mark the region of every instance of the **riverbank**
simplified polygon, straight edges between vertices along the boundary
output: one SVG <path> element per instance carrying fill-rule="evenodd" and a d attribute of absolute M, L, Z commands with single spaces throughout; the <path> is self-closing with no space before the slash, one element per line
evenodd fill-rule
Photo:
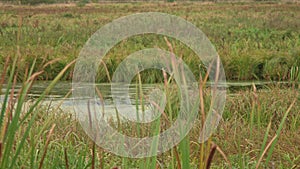
<path fill-rule="evenodd" d="M 272 80 L 299 81 L 300 77 L 299 69 L 300 65 L 300 38 L 299 34 L 300 20 L 300 5 L 291 3 L 190 3 L 137 3 L 123 3 L 119 4 L 107 3 L 88 5 L 81 7 L 74 5 L 58 5 L 24 6 L 6 5 L 0 6 L 0 32 L 1 36 L 0 65 L 1 70 L 8 56 L 13 57 L 18 53 L 22 58 L 18 67 L 18 78 L 20 82 L 27 69 L 35 58 L 38 65 L 42 65 L 51 62 L 46 68 L 36 67 L 36 71 L 43 69 L 44 73 L 39 76 L 38 80 L 51 80 L 72 60 L 78 57 L 80 51 L 85 43 L 93 33 L 104 25 L 119 17 L 140 12 L 163 12 L 179 16 L 194 24 L 203 31 L 215 46 L 221 58 L 225 71 L 228 80 Z M 134 52 L 145 48 L 158 47 L 169 51 L 167 44 L 162 36 L 154 35 L 147 35 L 143 36 L 136 36 L 120 43 L 111 50 L 104 59 L 110 75 L 114 72 L 117 66 L 125 57 Z M 182 58 L 198 79 L 199 73 L 205 71 L 201 62 L 195 54 L 182 43 L 170 38 L 175 54 Z M 160 82 L 162 78 L 161 72 L 145 72 L 143 80 L 148 83 Z M 109 82 L 105 69 L 99 69 L 97 82 Z M 64 75 L 63 80 L 70 80 L 72 76 L 72 68 Z"/>

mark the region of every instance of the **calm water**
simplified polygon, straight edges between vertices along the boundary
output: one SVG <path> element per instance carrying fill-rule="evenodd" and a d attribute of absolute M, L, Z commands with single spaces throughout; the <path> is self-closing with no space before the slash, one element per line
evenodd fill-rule
<path fill-rule="evenodd" d="M 61 100 L 70 92 L 71 92 L 72 87 L 72 83 L 68 81 L 66 82 L 60 82 L 56 84 L 54 88 L 49 95 L 46 96 L 46 99 L 56 100 Z M 275 82 L 269 82 L 256 81 L 252 82 L 226 82 L 228 89 L 240 89 L 251 88 L 253 83 L 258 87 L 274 83 Z M 51 82 L 45 81 L 37 81 L 39 82 L 35 82 L 31 89 L 29 95 L 28 93 L 28 97 L 33 99 L 39 97 L 40 95 L 46 88 L 50 83 Z M 100 84 L 97 84 L 97 85 L 104 97 L 108 99 L 111 98 L 110 91 L 110 89 L 111 85 L 107 83 L 108 84 L 104 83 Z M 148 91 L 157 87 L 160 84 L 143 84 L 143 91 L 147 92 Z M 129 88 L 130 95 L 134 95 L 136 92 L 136 86 L 134 85 L 130 85 Z M 19 93 L 18 92 L 21 86 L 21 84 L 17 84 L 16 86 L 15 93 Z M 6 85 L 4 85 L 2 89 L 2 93 L 1 98 L 3 97 L 3 93 L 6 91 Z M 282 84 L 286 84 L 289 82 L 279 82 Z M 72 97 L 70 95 L 68 98 Z"/>
<path fill-rule="evenodd" d="M 51 92 L 47 95 L 42 104 L 53 108 L 61 108 L 64 112 L 73 113 L 75 112 L 73 104 L 74 102 L 72 96 L 72 82 L 58 82 L 55 86 Z M 100 90 L 103 97 L 104 102 L 96 101 L 97 105 L 101 105 L 103 102 L 105 106 L 106 113 L 115 115 L 115 106 L 113 106 L 111 91 L 111 84 L 97 84 L 98 89 Z M 51 82 L 43 81 L 41 82 L 36 82 L 32 87 L 28 96 L 28 104 L 30 104 L 34 99 L 38 98 Z M 136 85 L 129 85 L 129 92 L 130 100 L 135 108 L 135 100 L 136 95 L 137 87 Z M 149 93 L 159 85 L 148 84 L 150 85 L 144 84 L 142 87 L 143 93 Z M 3 103 L 4 96 L 4 92 L 6 91 L 6 85 L 4 85 L 0 97 L 0 110 Z M 21 83 L 15 86 L 15 97 L 19 91 L 21 87 Z M 86 109 L 87 106 L 85 101 L 85 104 L 82 104 L 82 109 Z M 147 102 L 145 102 L 145 108 L 147 111 Z"/>
<path fill-rule="evenodd" d="M 72 88 L 72 83 L 70 82 L 60 82 L 55 85 L 55 86 L 51 92 L 46 96 L 46 100 L 56 100 L 54 101 L 62 100 L 66 100 L 71 99 L 72 95 L 70 93 L 70 95 L 66 97 L 67 94 L 71 92 Z M 36 82 L 32 87 L 29 94 L 28 95 L 29 99 L 33 99 L 39 97 L 42 93 L 48 86 L 51 83 L 47 81 L 43 81 L 39 82 Z M 101 84 L 97 84 L 97 87 L 101 90 L 101 94 L 102 94 L 105 100 L 109 100 L 112 96 L 111 97 L 110 91 L 111 85 L 107 83 L 103 83 Z M 143 84 L 143 91 L 147 92 L 147 91 L 156 87 L 158 85 L 148 84 Z M 136 86 L 134 85 L 130 85 L 129 88 L 129 94 L 133 96 L 136 92 Z M 21 84 L 17 84 L 15 88 L 15 94 L 17 94 L 21 88 Z M 2 91 L 1 99 L 2 98 L 3 98 L 4 93 L 6 90 L 6 85 L 4 85 Z"/>
<path fill-rule="evenodd" d="M 59 82 L 54 88 L 50 94 L 46 96 L 45 100 L 43 102 L 44 105 L 49 105 L 53 107 L 58 107 L 67 112 L 73 113 L 74 111 L 72 95 L 72 82 Z M 99 90 L 100 90 L 104 100 L 104 104 L 106 109 L 113 114 L 115 114 L 115 108 L 113 104 L 111 92 L 111 84 L 98 84 L 97 86 Z M 253 83 L 259 88 L 263 87 L 273 82 L 227 82 L 226 84 L 228 89 L 232 91 L 239 90 L 243 90 L 246 88 L 251 88 Z M 50 82 L 44 81 L 40 82 L 36 82 L 32 87 L 28 96 L 28 103 L 41 95 L 40 94 L 46 89 Z M 131 104 L 136 107 L 136 98 L 137 85 L 129 85 L 129 93 Z M 145 95 L 161 85 L 159 84 L 143 84 L 142 90 Z M 6 91 L 5 86 L 2 90 L 2 95 L 0 95 L 0 109 L 3 101 L 3 93 Z M 17 94 L 22 84 L 17 85 L 15 90 L 15 94 Z M 98 105 L 103 103 L 101 101 L 96 101 Z M 146 110 L 149 103 L 145 102 Z M 288 83 L 286 82 L 279 82 L 282 83 Z M 230 92 L 233 93 L 235 92 Z"/>

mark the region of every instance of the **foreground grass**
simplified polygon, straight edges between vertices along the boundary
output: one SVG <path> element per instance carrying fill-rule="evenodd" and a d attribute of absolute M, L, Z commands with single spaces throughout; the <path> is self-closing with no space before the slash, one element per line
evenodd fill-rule
<path fill-rule="evenodd" d="M 270 3 L 272 4 L 254 3 L 212 3 L 208 4 L 200 3 L 179 3 L 175 4 L 165 3 L 135 3 L 113 4 L 107 3 L 103 4 L 90 4 L 84 7 L 79 7 L 75 5 L 14 6 L 4 5 L 0 7 L 0 47 L 0 66 L 4 64 L 5 58 L 13 54 L 17 43 L 17 33 L 20 29 L 19 45 L 22 57 L 19 74 L 18 79 L 22 79 L 25 70 L 37 57 L 37 64 L 42 65 L 55 58 L 55 63 L 51 64 L 39 78 L 39 80 L 52 80 L 65 65 L 78 56 L 80 50 L 91 35 L 102 26 L 120 17 L 140 12 L 164 12 L 182 17 L 198 27 L 205 33 L 215 46 L 222 59 L 227 78 L 231 80 L 300 80 L 299 68 L 300 64 L 300 41 L 299 36 L 300 18 L 300 4 Z M 151 47 L 167 48 L 162 37 L 154 35 L 147 35 L 142 37 L 133 37 L 117 45 L 104 59 L 111 75 L 114 71 L 117 65 L 127 56 L 135 51 Z M 176 54 L 184 59 L 195 75 L 199 77 L 199 70 L 202 66 L 201 61 L 187 48 L 183 44 L 171 39 Z M 142 79 L 146 82 L 154 83 L 159 81 L 158 74 L 153 74 Z M 103 71 L 98 78 L 99 82 L 109 82 Z M 71 79 L 72 68 L 64 75 L 63 79 Z"/>
<path fill-rule="evenodd" d="M 147 159 L 129 159 L 116 156 L 97 147 L 93 151 L 93 142 L 86 135 L 72 114 L 68 114 L 57 109 L 50 110 L 47 106 L 36 108 L 37 115 L 29 136 L 26 140 L 25 145 L 16 163 L 17 168 L 37 168 L 43 158 L 43 168 L 87 168 L 93 165 L 97 168 L 111 168 L 115 167 L 128 168 L 142 168 L 146 165 Z M 295 99 L 294 91 L 288 89 L 283 90 L 278 88 L 274 88 L 270 91 L 261 91 L 257 93 L 258 103 L 254 106 L 260 106 L 259 111 L 254 111 L 255 121 L 259 120 L 258 114 L 261 114 L 261 123 L 256 122 L 253 126 L 252 132 L 250 134 L 250 117 L 252 110 L 252 105 L 253 91 L 242 91 L 229 96 L 223 118 L 217 130 L 213 135 L 211 141 L 221 148 L 234 168 L 254 168 L 257 163 L 263 142 L 264 136 L 270 121 L 271 125 L 270 130 L 267 136 L 268 143 L 275 134 L 280 122 L 294 97 Z M 290 112 L 278 140 L 270 162 L 267 166 L 264 162 L 260 167 L 266 166 L 280 168 L 290 168 L 299 166 L 300 162 L 300 135 L 299 97 Z M 188 136 L 190 141 L 190 159 L 189 163 L 191 168 L 199 167 L 199 154 L 200 146 L 197 142 L 199 131 L 200 118 Z M 177 168 L 177 162 L 171 151 L 169 151 L 157 157 L 155 163 L 160 168 Z M 212 163 L 212 168 L 229 168 L 229 164 L 224 159 L 220 153 L 217 151 Z M 23 135 L 23 131 L 27 127 L 26 122 L 16 134 L 15 144 L 17 144 L 19 137 Z M 47 154 L 43 154 L 47 148 Z M 49 130 L 54 126 L 53 131 Z M 49 138 L 49 144 L 46 143 Z M 180 151 L 179 147 L 175 148 Z M 128 129 L 130 133 L 133 132 Z"/>
<path fill-rule="evenodd" d="M 254 86 L 250 89 L 230 92 L 221 123 L 213 135 L 203 144 L 198 144 L 199 132 L 203 123 L 201 124 L 202 118 L 208 111 L 210 104 L 210 88 L 200 88 L 204 109 L 200 111 L 193 128 L 181 143 L 171 150 L 156 157 L 137 159 L 123 158 L 112 154 L 96 146 L 85 133 L 72 112 L 64 112 L 58 107 L 52 107 L 41 103 L 46 95 L 74 62 L 63 69 L 38 99 L 28 102 L 27 94 L 35 80 L 41 72 L 33 73 L 34 63 L 31 67 L 19 92 L 15 95 L 14 90 L 18 72 L 11 72 L 1 109 L 0 162 L 1 168 L 132 168 L 219 168 L 256 168 L 260 167 L 295 168 L 299 167 L 300 157 L 299 153 L 300 109 L 299 90 L 293 86 L 286 85 L 264 86 L 259 90 Z M 165 110 L 166 118 L 163 115 L 158 124 L 161 131 L 166 130 L 176 119 L 179 109 L 178 88 L 170 82 L 164 85 L 168 103 Z M 111 126 L 117 126 L 124 134 L 136 137 L 141 136 L 149 136 L 150 127 L 154 125 L 138 125 L 134 123 L 121 123 L 111 122 Z M 18 57 L 16 57 L 11 68 L 15 70 Z"/>

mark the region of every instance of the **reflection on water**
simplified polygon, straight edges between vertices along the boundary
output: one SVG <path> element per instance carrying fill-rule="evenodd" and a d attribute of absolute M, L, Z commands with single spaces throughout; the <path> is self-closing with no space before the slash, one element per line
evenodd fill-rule
<path fill-rule="evenodd" d="M 74 109 L 73 105 L 74 103 L 72 97 L 72 82 L 59 82 L 50 93 L 46 97 L 42 104 L 56 108 L 60 108 L 65 112 L 74 113 Z M 112 100 L 111 89 L 111 84 L 97 84 L 97 86 L 100 91 L 103 98 L 103 101 L 99 99 L 93 99 L 93 103 L 101 108 L 101 106 L 105 106 L 105 113 L 112 117 L 116 115 L 116 109 Z M 275 82 L 263 82 L 259 81 L 257 82 L 227 82 L 226 85 L 228 89 L 233 90 L 239 90 L 252 87 L 253 83 L 258 87 L 263 86 L 274 83 Z M 32 87 L 28 96 L 28 103 L 41 95 L 41 94 L 51 82 L 43 81 L 40 82 L 36 82 Z M 135 85 L 129 85 L 129 95 L 132 106 L 133 106 L 141 111 L 142 109 L 141 105 L 139 105 L 139 100 L 140 99 L 136 100 L 136 96 L 137 86 Z M 160 84 L 143 84 L 142 89 L 144 94 L 146 95 L 152 92 L 156 88 L 163 86 Z M 0 109 L 3 102 L 4 94 L 6 90 L 5 84 L 2 89 L 2 95 L 0 95 Z M 151 109 L 151 105 L 146 100 L 144 106 L 144 111 L 142 114 L 146 112 Z M 15 94 L 16 96 L 21 87 L 21 84 L 18 84 L 15 88 Z M 81 105 L 85 108 L 88 106 L 86 102 Z M 123 106 L 124 110 L 129 107 Z M 287 82 L 279 82 L 282 83 L 289 83 Z M 144 116 L 146 118 L 150 118 L 145 116 Z"/>
<path fill-rule="evenodd" d="M 50 108 L 59 108 L 64 112 L 73 113 L 75 112 L 74 107 L 74 101 L 72 97 L 72 82 L 58 82 L 55 86 L 51 92 L 46 96 L 42 103 L 44 105 Z M 111 85 L 103 83 L 104 84 L 96 84 L 97 87 L 101 93 L 103 100 L 100 100 L 98 96 L 96 99 L 92 99 L 88 104 L 87 100 L 82 101 L 76 108 L 81 107 L 86 110 L 89 105 L 92 109 L 95 105 L 100 110 L 103 105 L 105 108 L 105 114 L 107 118 L 116 118 L 116 109 L 112 100 L 111 89 Z M 43 81 L 41 82 L 36 82 L 32 87 L 28 95 L 27 105 L 25 107 L 29 106 L 32 101 L 40 96 L 50 83 L 51 82 Z M 129 93 L 130 99 L 132 106 L 128 108 L 128 105 L 121 105 L 121 107 L 125 109 L 129 109 L 133 106 L 141 112 L 142 108 L 139 104 L 139 99 L 136 103 L 136 96 L 135 94 L 137 90 L 137 85 L 129 85 Z M 146 84 L 142 86 L 142 90 L 145 94 L 149 92 L 153 89 L 159 85 L 148 84 L 150 85 Z M 145 118 L 148 119 L 153 117 L 148 117 L 147 111 L 151 108 L 146 100 L 143 109 L 146 110 L 142 113 L 141 118 Z M 4 85 L 2 89 L 2 95 L 0 95 L 0 110 L 3 103 L 4 98 L 4 94 L 6 90 L 6 85 Z M 21 84 L 17 84 L 15 87 L 15 97 L 21 89 Z M 78 102 L 75 103 L 78 104 Z"/>
<path fill-rule="evenodd" d="M 49 95 L 46 96 L 46 99 L 56 99 L 60 100 L 64 98 L 68 92 L 70 92 L 72 87 L 72 83 L 68 81 L 66 82 L 61 82 L 57 83 Z M 226 82 L 226 86 L 230 89 L 234 88 L 243 89 L 245 88 L 243 87 L 251 87 L 253 83 L 257 86 L 262 86 L 270 84 L 278 83 L 285 84 L 290 82 L 275 82 L 265 81 L 267 82 L 261 81 L 255 81 L 253 82 Z M 37 81 L 39 82 L 35 82 L 31 89 L 29 94 L 28 95 L 29 98 L 32 99 L 39 97 L 40 95 L 46 88 L 50 83 L 51 82 L 45 81 Z M 101 94 L 107 99 L 111 98 L 110 89 L 111 89 L 111 85 L 107 83 L 103 83 L 101 84 L 97 84 L 97 87 L 101 90 Z M 142 88 L 144 92 L 146 92 L 160 85 L 158 84 L 143 84 Z M 129 85 L 129 89 L 130 95 L 134 95 L 136 92 L 136 85 Z M 21 87 L 21 84 L 17 84 L 15 88 L 15 93 L 16 95 Z M 2 98 L 6 90 L 6 85 L 4 85 L 2 89 L 2 93 L 1 98 Z M 209 81 L 207 85 L 210 85 Z M 71 97 L 70 95 L 69 98 Z"/>

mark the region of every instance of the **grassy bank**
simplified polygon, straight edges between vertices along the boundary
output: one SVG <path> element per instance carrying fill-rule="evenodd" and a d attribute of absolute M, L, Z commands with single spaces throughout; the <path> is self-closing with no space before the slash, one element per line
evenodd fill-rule
<path fill-rule="evenodd" d="M 148 159 L 134 159 L 122 158 L 109 153 L 98 147 L 96 147 L 94 156 L 93 153 L 93 142 L 86 136 L 79 123 L 75 120 L 73 116 L 58 111 L 54 112 L 48 111 L 46 107 L 40 107 L 34 124 L 34 128 L 30 132 L 30 136 L 26 142 L 24 148 L 16 162 L 18 167 L 31 168 L 37 168 L 43 156 L 43 152 L 48 149 L 47 153 L 44 160 L 43 168 L 76 168 L 91 168 L 94 157 L 95 159 L 95 168 L 112 168 L 116 167 L 125 168 L 145 168 Z M 211 139 L 225 154 L 233 168 L 255 168 L 260 157 L 261 149 L 264 142 L 264 135 L 271 120 L 271 127 L 267 137 L 267 143 L 269 143 L 275 135 L 279 123 L 292 100 L 286 100 L 279 96 L 288 94 L 289 92 L 282 93 L 278 91 L 274 91 L 271 97 L 269 93 L 259 93 L 260 104 L 263 106 L 261 113 L 263 115 L 261 124 L 253 126 L 252 136 L 249 135 L 250 127 L 251 102 L 248 98 L 253 96 L 250 91 L 239 93 L 239 97 L 235 98 L 229 98 L 229 103 L 226 107 L 224 120 L 220 124 L 217 131 L 214 134 Z M 277 142 L 269 164 L 265 163 L 267 155 L 265 155 L 259 168 L 271 167 L 282 168 L 287 168 L 298 167 L 300 163 L 299 120 L 299 100 L 297 104 L 292 109 Z M 196 143 L 199 136 L 199 126 L 197 124 L 188 136 L 190 147 L 189 162 L 190 168 L 197 168 L 200 164 L 200 156 L 201 144 Z M 178 162 L 173 151 L 169 151 L 155 158 L 157 168 L 178 168 Z M 221 153 L 217 151 L 212 161 L 212 168 L 230 168 L 229 163 L 225 160 Z M 56 125 L 54 130 L 51 134 L 50 142 L 47 148 L 45 144 L 51 128 L 54 124 Z M 207 158 L 210 146 L 206 142 L 205 159 Z M 176 149 L 181 153 L 186 150 L 177 146 Z M 270 98 L 278 101 L 276 104 L 270 102 Z M 257 120 L 259 112 L 255 111 L 255 120 Z M 21 129 L 16 135 L 23 135 Z M 182 164 L 183 157 L 178 160 Z M 240 106 L 232 103 L 239 102 Z M 25 128 L 26 124 L 20 128 Z M 281 104 L 285 106 L 277 106 Z"/>
<path fill-rule="evenodd" d="M 13 56 L 17 44 L 19 44 L 22 58 L 18 67 L 19 71 L 18 80 L 22 79 L 24 73 L 36 57 L 38 66 L 55 59 L 53 64 L 46 68 L 44 73 L 39 76 L 39 80 L 51 80 L 63 69 L 65 65 L 78 56 L 81 49 L 90 36 L 102 26 L 120 17 L 139 12 L 155 11 L 167 13 L 182 17 L 195 25 L 203 31 L 215 46 L 221 57 L 228 80 L 299 80 L 300 54 L 300 34 L 299 30 L 300 24 L 300 4 L 273 3 L 269 4 L 257 3 L 227 3 L 223 4 L 183 3 L 172 4 L 168 3 L 136 3 L 114 4 L 106 3 L 104 4 L 89 4 L 83 7 L 79 7 L 74 4 L 69 5 L 12 6 L 6 5 L 0 6 L 0 39 L 0 66 L 3 66 L 6 57 Z M 163 38 L 157 35 L 148 35 L 132 37 L 114 47 L 104 59 L 111 75 L 119 63 L 127 56 L 135 51 L 151 47 L 167 48 Z M 183 44 L 170 38 L 176 54 L 184 59 L 195 75 L 199 77 L 200 68 L 202 68 L 201 62 L 195 54 Z M 157 74 L 152 73 L 143 80 L 146 82 L 156 82 L 160 80 Z M 102 72 L 98 78 L 99 82 L 107 82 L 106 72 Z M 63 80 L 71 79 L 72 68 L 64 75 Z M 19 42 L 17 35 L 20 30 Z"/>
<path fill-rule="evenodd" d="M 124 158 L 110 153 L 95 145 L 90 138 L 86 135 L 73 112 L 64 112 L 58 107 L 52 107 L 40 104 L 45 96 L 73 63 L 70 63 L 50 84 L 40 97 L 28 103 L 27 98 L 31 86 L 40 73 L 32 72 L 35 63 L 31 68 L 18 94 L 13 97 L 17 74 L 12 72 L 7 89 L 4 94 L 9 99 L 2 102 L 2 106 L 0 120 L 1 124 L 0 145 L 0 168 L 120 168 L 170 168 L 174 169 L 182 168 L 186 169 L 193 168 L 244 168 L 248 169 L 255 168 L 298 168 L 300 163 L 300 132 L 300 114 L 299 93 L 298 89 L 279 86 L 264 86 L 259 90 L 254 86 L 250 89 L 229 93 L 222 120 L 213 135 L 203 145 L 198 142 L 199 132 L 202 127 L 202 119 L 210 107 L 211 92 L 209 88 L 198 88 L 201 92 L 200 97 L 203 102 L 203 110 L 198 111 L 199 115 L 192 129 L 182 142 L 169 151 L 155 157 L 138 159 Z M 177 88 L 171 83 L 165 83 L 164 88 L 168 102 L 164 112 L 166 116 L 162 116 L 159 126 L 161 131 L 166 130 L 174 121 L 179 112 L 179 106 Z M 149 129 L 158 123 L 154 123 L 139 125 L 129 122 L 123 123 L 111 122 L 112 126 L 128 135 L 137 137 L 149 135 Z M 13 69 L 18 62 L 14 61 Z M 27 104 L 27 109 L 22 108 Z M 201 83 L 205 83 L 205 79 Z"/>

